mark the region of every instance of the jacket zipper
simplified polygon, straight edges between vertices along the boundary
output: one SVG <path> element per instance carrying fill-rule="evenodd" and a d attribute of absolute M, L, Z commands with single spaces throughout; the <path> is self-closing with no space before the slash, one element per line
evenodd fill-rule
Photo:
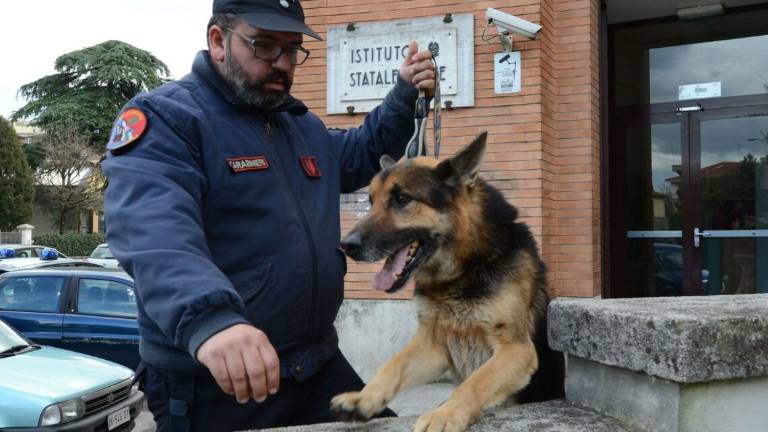
<path fill-rule="evenodd" d="M 309 226 L 309 222 L 299 199 L 291 184 L 290 180 L 284 170 L 278 170 L 292 197 L 301 218 L 303 228 L 309 245 L 312 267 L 312 287 L 309 336 L 309 341 L 312 342 L 315 337 L 315 332 L 317 309 L 319 285 L 319 276 L 316 247 Z M 270 117 L 265 117 L 264 119 L 266 134 L 270 137 L 274 136 Z"/>

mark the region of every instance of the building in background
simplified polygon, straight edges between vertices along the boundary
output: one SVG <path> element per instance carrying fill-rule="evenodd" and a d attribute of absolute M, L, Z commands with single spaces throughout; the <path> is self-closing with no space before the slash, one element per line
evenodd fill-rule
<path fill-rule="evenodd" d="M 622 0 L 390 1 L 384 0 L 324 1 L 303 1 L 309 24 L 327 40 L 304 42 L 313 55 L 297 71 L 294 93 L 331 127 L 356 127 L 382 87 L 391 86 L 390 63 L 404 42 L 402 37 L 439 35 L 447 55 L 437 57 L 446 67 L 443 96 L 452 105 L 442 112 L 442 155 L 447 157 L 484 130 L 489 132 L 489 145 L 481 173 L 520 209 L 521 219 L 532 227 L 549 270 L 550 288 L 554 296 L 644 297 L 662 293 L 675 295 L 768 292 L 768 134 L 768 4 L 764 1 Z M 534 39 L 513 35 L 510 57 L 485 20 L 488 6 L 543 26 Z M 380 298 L 386 295 L 369 288 L 377 265 L 348 263 L 347 298 Z M 347 195 L 342 205 L 342 231 L 350 229 L 368 207 L 365 192 Z M 389 298 L 406 298 L 413 294 L 407 290 Z M 470 34 L 465 33 L 468 14 Z"/>
<path fill-rule="evenodd" d="M 58 232 L 58 228 L 51 214 L 51 203 L 44 198 L 44 189 L 50 185 L 61 185 L 56 179 L 50 178 L 40 179 L 39 173 L 35 173 L 36 190 L 33 214 L 33 220 L 28 222 L 34 227 L 34 235 L 53 233 Z M 77 214 L 70 215 L 65 222 L 66 230 L 84 233 L 104 233 L 104 217 L 102 208 L 95 208 L 81 211 Z M 14 122 L 13 126 L 22 145 L 40 144 L 45 138 L 46 134 L 41 129 L 24 122 Z M 79 174 L 75 183 L 86 182 L 100 182 L 100 178 L 92 179 L 91 170 Z"/>

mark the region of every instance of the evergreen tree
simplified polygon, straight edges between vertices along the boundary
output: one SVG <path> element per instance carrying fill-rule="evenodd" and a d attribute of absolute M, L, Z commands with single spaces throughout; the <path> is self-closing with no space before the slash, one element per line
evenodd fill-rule
<path fill-rule="evenodd" d="M 13 230 L 18 225 L 31 222 L 33 211 L 34 189 L 34 182 L 32 172 L 28 164 L 20 142 L 12 125 L 8 120 L 0 116 L 0 230 L 7 231 Z"/>
<path fill-rule="evenodd" d="M 99 151 L 106 145 L 113 122 L 119 111 L 126 102 L 140 92 L 150 90 L 162 84 L 169 72 L 166 65 L 150 53 L 120 41 L 108 41 L 91 47 L 61 55 L 55 62 L 56 73 L 23 85 L 18 94 L 30 101 L 12 115 L 12 120 L 29 119 L 31 124 L 40 127 L 48 133 L 58 130 L 69 130 L 74 124 L 79 134 L 88 138 L 89 144 Z"/>

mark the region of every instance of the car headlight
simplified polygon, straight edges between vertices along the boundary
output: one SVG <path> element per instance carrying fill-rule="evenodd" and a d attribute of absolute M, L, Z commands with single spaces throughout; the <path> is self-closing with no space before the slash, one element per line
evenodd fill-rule
<path fill-rule="evenodd" d="M 132 396 L 136 394 L 139 390 L 140 384 L 139 386 L 139 381 L 135 381 L 137 382 L 134 382 L 130 389 L 130 396 Z"/>
<path fill-rule="evenodd" d="M 40 419 L 40 426 L 44 426 L 55 425 L 69 422 L 77 419 L 83 416 L 85 412 L 85 404 L 80 398 L 51 405 L 44 409 Z"/>

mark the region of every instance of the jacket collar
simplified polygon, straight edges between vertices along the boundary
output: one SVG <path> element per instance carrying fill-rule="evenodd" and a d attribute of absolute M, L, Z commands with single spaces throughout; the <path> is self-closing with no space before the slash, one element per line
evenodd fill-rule
<path fill-rule="evenodd" d="M 200 50 L 193 61 L 192 72 L 202 78 L 214 88 L 224 100 L 238 108 L 255 110 L 252 106 L 247 103 L 237 96 L 230 86 L 221 76 L 211 63 L 209 52 L 205 50 Z M 303 115 L 308 112 L 308 108 L 300 101 L 289 95 L 287 99 L 279 106 L 268 111 L 256 110 L 264 114 L 276 113 L 284 111 L 294 115 Z"/>

